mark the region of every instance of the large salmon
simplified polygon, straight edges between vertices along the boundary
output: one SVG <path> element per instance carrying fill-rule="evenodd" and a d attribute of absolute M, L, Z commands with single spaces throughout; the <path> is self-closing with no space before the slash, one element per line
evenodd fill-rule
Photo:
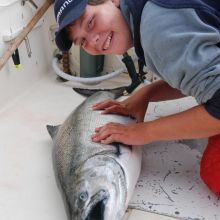
<path fill-rule="evenodd" d="M 62 192 L 68 215 L 71 220 L 121 220 L 127 208 L 128 203 L 131 197 L 140 172 L 141 164 L 141 153 L 139 147 L 126 146 L 118 143 L 110 145 L 105 145 L 98 143 L 91 142 L 91 136 L 94 132 L 96 127 L 99 127 L 109 122 L 128 123 L 134 123 L 132 118 L 112 114 L 104 115 L 100 114 L 100 111 L 94 111 L 90 108 L 94 103 L 110 98 L 115 98 L 113 93 L 107 92 L 98 92 L 88 98 L 72 112 L 62 125 L 56 126 L 46 126 L 54 142 L 53 158 L 54 166 L 58 184 Z"/>

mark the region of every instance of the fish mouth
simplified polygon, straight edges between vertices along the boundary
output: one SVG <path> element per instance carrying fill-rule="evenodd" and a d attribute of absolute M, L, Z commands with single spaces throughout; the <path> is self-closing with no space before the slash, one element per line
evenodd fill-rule
<path fill-rule="evenodd" d="M 91 198 L 90 207 L 89 213 L 88 213 L 86 218 L 84 219 L 87 220 L 104 220 L 105 214 L 106 205 L 109 197 L 109 192 L 105 190 L 102 190 L 99 192 Z"/>
<path fill-rule="evenodd" d="M 108 199 L 104 199 L 100 201 L 93 206 L 85 220 L 104 220 L 105 207 L 107 200 Z"/>

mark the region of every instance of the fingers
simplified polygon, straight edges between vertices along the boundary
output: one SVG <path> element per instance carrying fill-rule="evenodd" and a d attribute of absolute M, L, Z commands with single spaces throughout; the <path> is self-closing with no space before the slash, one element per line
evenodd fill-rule
<path fill-rule="evenodd" d="M 130 114 L 126 111 L 128 110 L 126 109 L 122 106 L 118 104 L 119 105 L 114 105 L 107 108 L 101 113 L 104 114 L 108 114 L 110 113 L 124 115 L 128 115 Z"/>
<path fill-rule="evenodd" d="M 109 136 L 105 139 L 101 140 L 101 143 L 104 144 L 110 144 L 114 142 L 117 142 L 127 144 L 123 142 L 123 138 L 121 137 L 124 137 L 120 134 L 113 134 Z"/>
<path fill-rule="evenodd" d="M 109 144 L 113 142 L 119 142 L 123 143 L 122 134 L 123 129 L 123 125 L 116 123 L 109 123 L 101 127 L 95 129 L 96 134 L 92 135 L 92 141 L 96 142 L 100 142 L 104 144 Z"/>
<path fill-rule="evenodd" d="M 116 133 L 117 131 L 117 129 L 115 127 L 115 123 L 109 123 L 101 127 L 95 129 L 95 133 L 96 132 L 93 136 L 92 134 L 92 140 L 96 142 L 100 142 L 101 140 L 106 138 L 112 133 Z"/>
<path fill-rule="evenodd" d="M 94 105 L 92 107 L 93 110 L 103 110 L 101 114 L 114 114 L 127 115 L 125 116 L 130 115 L 127 109 L 119 102 L 115 100 L 110 99 L 108 100 L 107 100 L 97 103 Z"/>
<path fill-rule="evenodd" d="M 113 123 L 109 123 L 105 125 L 96 129 L 95 131 L 96 133 L 91 137 L 93 142 L 98 142 L 104 144 L 109 144 L 114 142 L 118 142 L 123 144 L 132 145 L 142 145 L 150 142 L 150 136 L 146 134 L 148 134 L 147 128 L 148 124 L 146 123 L 137 123 L 125 124 Z"/>
<path fill-rule="evenodd" d="M 105 100 L 97 103 L 92 106 L 92 109 L 95 110 L 102 110 L 107 108 L 113 105 L 117 105 L 118 104 L 119 106 L 119 102 L 115 100 L 111 99 L 107 99 L 109 100 Z"/>

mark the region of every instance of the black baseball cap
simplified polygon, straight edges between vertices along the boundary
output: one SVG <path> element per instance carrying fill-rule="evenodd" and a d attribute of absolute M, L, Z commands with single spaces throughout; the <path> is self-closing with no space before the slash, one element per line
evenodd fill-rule
<path fill-rule="evenodd" d="M 77 19 L 83 14 L 87 4 L 88 0 L 55 0 L 54 7 L 54 11 L 56 19 L 57 22 L 59 26 L 58 30 L 56 34 L 55 40 L 58 47 L 61 51 L 67 51 L 71 48 L 72 44 L 72 42 L 69 38 L 65 28 L 67 26 Z"/>

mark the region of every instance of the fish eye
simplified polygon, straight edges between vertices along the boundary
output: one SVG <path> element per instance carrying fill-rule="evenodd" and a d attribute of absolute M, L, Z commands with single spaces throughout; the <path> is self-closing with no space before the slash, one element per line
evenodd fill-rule
<path fill-rule="evenodd" d="M 101 189 L 100 192 L 103 193 L 107 193 L 107 190 L 105 189 Z"/>
<path fill-rule="evenodd" d="M 88 192 L 83 192 L 79 195 L 79 199 L 85 202 L 88 198 Z"/>

